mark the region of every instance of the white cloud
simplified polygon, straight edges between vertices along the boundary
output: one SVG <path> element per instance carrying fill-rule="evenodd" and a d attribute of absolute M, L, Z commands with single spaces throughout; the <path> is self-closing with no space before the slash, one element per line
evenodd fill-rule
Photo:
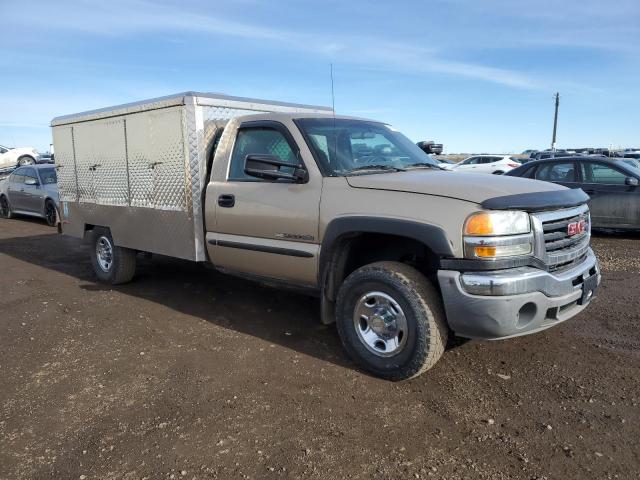
<path fill-rule="evenodd" d="M 418 47 L 408 43 L 380 40 L 375 37 L 363 37 L 302 32 L 295 30 L 263 27 L 246 22 L 240 22 L 211 15 L 186 11 L 184 7 L 139 0 L 129 1 L 113 0 L 109 2 L 94 3 L 86 1 L 67 3 L 63 1 L 44 4 L 39 15 L 33 16 L 22 8 L 12 7 L 6 13 L 9 21 L 15 23 L 28 22 L 43 30 L 62 32 L 76 31 L 85 34 L 113 36 L 128 36 L 152 32 L 198 32 L 204 34 L 226 36 L 274 43 L 283 48 L 308 52 L 341 62 L 375 65 L 380 69 L 389 70 L 397 69 L 410 73 L 439 73 L 476 79 L 517 88 L 538 88 L 542 86 L 527 74 L 507 69 L 447 59 L 436 47 Z"/>

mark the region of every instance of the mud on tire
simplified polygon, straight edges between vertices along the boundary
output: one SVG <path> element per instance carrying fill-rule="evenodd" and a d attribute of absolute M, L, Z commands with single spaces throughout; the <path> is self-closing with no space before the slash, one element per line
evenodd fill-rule
<path fill-rule="evenodd" d="M 407 265 L 397 262 L 377 262 L 360 268 L 349 275 L 340 288 L 336 305 L 336 316 L 337 328 L 345 348 L 352 359 L 365 370 L 379 377 L 391 380 L 403 380 L 417 376 L 431 368 L 441 357 L 447 344 L 448 332 L 444 311 L 439 293 L 422 273 Z M 375 352 L 375 342 L 373 348 L 363 339 L 366 335 L 358 333 L 358 327 L 367 332 L 368 326 L 359 326 L 355 308 L 362 305 L 362 300 L 368 298 L 369 292 L 375 292 L 383 298 L 393 298 L 394 310 L 401 311 L 405 320 L 404 325 L 406 338 L 402 340 L 404 346 L 395 353 L 388 355 Z M 378 317 L 375 327 L 379 328 L 382 323 Z"/>

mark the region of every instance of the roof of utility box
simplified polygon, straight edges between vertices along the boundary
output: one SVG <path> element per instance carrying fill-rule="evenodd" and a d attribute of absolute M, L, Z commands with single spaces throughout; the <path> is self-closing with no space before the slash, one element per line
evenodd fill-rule
<path fill-rule="evenodd" d="M 275 109 L 280 112 L 310 112 L 323 113 L 332 112 L 331 107 L 308 105 L 232 96 L 221 94 L 188 91 L 171 95 L 88 111 L 56 117 L 51 121 L 51 127 L 67 124 L 100 119 L 151 110 L 183 105 L 220 106 L 232 108 L 240 108 L 245 110 L 268 111 Z"/>

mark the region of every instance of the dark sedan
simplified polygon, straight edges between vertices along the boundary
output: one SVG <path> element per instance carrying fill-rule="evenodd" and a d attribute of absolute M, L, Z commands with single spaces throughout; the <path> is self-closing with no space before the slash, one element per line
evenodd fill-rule
<path fill-rule="evenodd" d="M 590 206 L 592 226 L 602 228 L 629 229 L 640 229 L 640 170 L 631 166 L 624 162 L 612 160 L 602 157 L 579 157 L 575 156 L 532 161 L 505 174 L 507 175 L 547 181 L 563 185 L 570 188 L 581 188 L 591 197 Z"/>
<path fill-rule="evenodd" d="M 15 169 L 8 178 L 0 181 L 0 218 L 12 218 L 15 214 L 42 217 L 48 224 L 52 226 L 56 225 L 59 199 L 57 184 L 57 176 L 55 166 L 43 164 L 24 166 Z"/>

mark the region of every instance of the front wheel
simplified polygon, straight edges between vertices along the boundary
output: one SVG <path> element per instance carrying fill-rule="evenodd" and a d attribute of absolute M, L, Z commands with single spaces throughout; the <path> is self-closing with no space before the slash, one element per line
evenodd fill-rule
<path fill-rule="evenodd" d="M 0 195 L 0 217 L 2 218 L 9 219 L 13 217 L 12 212 L 6 196 L 2 195 L 1 197 Z"/>
<path fill-rule="evenodd" d="M 56 207 L 53 201 L 47 200 L 45 204 L 45 220 L 49 226 L 55 226 L 57 218 L 57 212 Z"/>
<path fill-rule="evenodd" d="M 101 228 L 94 230 L 92 238 L 91 259 L 94 270 L 99 280 L 107 284 L 115 285 L 129 282 L 134 277 L 136 266 L 136 251 L 115 245 L 109 231 Z"/>
<path fill-rule="evenodd" d="M 346 350 L 353 360 L 364 369 L 379 377 L 392 380 L 402 380 L 417 376 L 432 367 L 442 355 L 447 342 L 448 330 L 440 296 L 428 279 L 414 268 L 398 262 L 378 262 L 362 267 L 351 274 L 341 286 L 336 304 L 336 318 L 338 331 Z"/>

